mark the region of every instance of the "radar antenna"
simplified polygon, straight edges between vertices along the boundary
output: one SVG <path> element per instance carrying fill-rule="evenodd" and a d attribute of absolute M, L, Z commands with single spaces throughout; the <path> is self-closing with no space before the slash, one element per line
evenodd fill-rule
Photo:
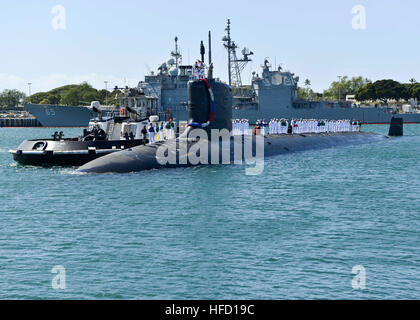
<path fill-rule="evenodd" d="M 178 44 L 178 37 L 175 37 L 175 50 L 171 52 L 171 56 L 175 58 L 177 69 L 181 63 L 181 60 L 182 56 L 179 51 Z"/>
<path fill-rule="evenodd" d="M 241 51 L 243 57 L 241 59 L 237 59 L 236 50 L 238 47 L 234 41 L 232 41 L 230 33 L 231 30 L 230 25 L 230 18 L 227 21 L 227 28 L 224 30 L 228 33 L 221 39 L 224 43 L 224 47 L 228 50 L 228 69 L 229 85 L 238 87 L 242 86 L 241 74 L 247 64 L 252 61 L 249 57 L 255 53 L 246 48 Z"/>

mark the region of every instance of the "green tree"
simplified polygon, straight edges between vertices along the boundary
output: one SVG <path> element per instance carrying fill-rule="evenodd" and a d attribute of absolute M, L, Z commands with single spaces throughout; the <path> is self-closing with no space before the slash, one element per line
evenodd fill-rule
<path fill-rule="evenodd" d="M 103 103 L 101 96 L 96 89 L 92 88 L 91 84 L 85 83 L 77 86 L 71 87 L 62 94 L 61 99 L 61 103 L 67 105 L 81 105 L 88 104 L 92 101 L 99 101 Z"/>
<path fill-rule="evenodd" d="M 404 92 L 403 86 L 398 82 L 390 79 L 386 80 L 380 80 L 375 82 L 374 85 L 376 93 L 377 99 L 381 100 L 385 103 L 390 99 L 400 100 L 403 96 Z"/>
<path fill-rule="evenodd" d="M 373 84 L 372 83 L 368 83 L 363 87 L 356 91 L 355 96 L 356 100 L 359 101 L 377 100 L 376 92 Z"/>
<path fill-rule="evenodd" d="M 80 90 L 77 88 L 72 88 L 64 93 L 61 99 L 61 103 L 67 105 L 78 105 L 82 103 L 81 100 L 82 102 L 81 90 Z"/>
<path fill-rule="evenodd" d="M 298 98 L 304 100 L 311 100 L 317 98 L 319 98 L 319 94 L 316 93 L 312 90 L 311 85 L 311 81 L 308 79 L 307 78 L 304 82 L 304 84 L 305 88 L 298 88 Z"/>
<path fill-rule="evenodd" d="M 420 101 L 420 83 L 415 83 L 411 88 L 411 97 L 414 98 L 415 98 Z"/>
<path fill-rule="evenodd" d="M 337 100 L 341 95 L 341 99 L 347 95 L 351 95 L 356 94 L 357 91 L 372 81 L 361 76 L 349 78 L 348 76 L 344 76 L 339 81 L 335 81 L 331 83 L 330 87 L 324 91 L 323 96 L 326 99 Z"/>
<path fill-rule="evenodd" d="M 119 106 L 120 105 L 119 98 L 120 97 L 124 94 L 123 91 L 117 88 L 113 88 L 115 89 L 111 92 L 110 93 L 108 97 L 108 104 L 111 105 Z"/>
<path fill-rule="evenodd" d="M 32 103 L 39 104 L 51 104 L 74 105 L 84 105 L 88 104 L 92 101 L 98 101 L 102 104 L 105 104 L 106 90 L 97 90 L 87 83 L 83 83 L 79 85 L 68 85 L 53 89 L 47 92 L 40 92 L 33 95 L 26 100 Z M 108 92 L 108 103 L 115 104 L 115 99 L 112 98 L 112 94 Z"/>
<path fill-rule="evenodd" d="M 418 89 L 420 85 L 414 78 L 412 78 L 409 80 L 409 84 L 406 84 L 406 89 L 408 97 L 408 99 L 413 98 L 417 98 L 419 101 Z"/>
<path fill-rule="evenodd" d="M 36 104 L 40 104 L 42 100 L 43 102 L 48 101 L 47 105 L 48 103 L 49 105 L 48 93 L 44 92 L 39 92 L 32 95 L 26 99 L 29 102 Z"/>
<path fill-rule="evenodd" d="M 12 90 L 7 89 L 0 93 L 0 106 L 4 108 L 12 108 L 17 106 L 21 103 L 22 103 L 26 96 L 25 93 L 19 91 L 14 89 Z"/>
<path fill-rule="evenodd" d="M 373 83 L 369 83 L 364 86 L 356 91 L 356 100 L 361 101 L 373 100 L 371 101 L 381 100 L 386 104 L 388 100 L 393 99 L 398 101 L 402 99 L 408 100 L 412 95 L 412 91 L 410 85 L 402 84 L 396 81 L 389 79 L 385 80 L 379 80 Z"/>
<path fill-rule="evenodd" d="M 308 96 L 306 88 L 298 88 L 298 98 L 304 100 L 309 99 L 309 94 Z"/>
<path fill-rule="evenodd" d="M 99 98 L 101 103 L 106 104 L 106 103 L 108 99 L 108 103 L 110 102 L 111 98 L 111 93 L 108 91 L 104 89 L 98 91 Z"/>
<path fill-rule="evenodd" d="M 41 104 L 46 105 L 50 104 L 50 101 L 47 99 L 43 99 L 43 100 L 38 103 Z"/>

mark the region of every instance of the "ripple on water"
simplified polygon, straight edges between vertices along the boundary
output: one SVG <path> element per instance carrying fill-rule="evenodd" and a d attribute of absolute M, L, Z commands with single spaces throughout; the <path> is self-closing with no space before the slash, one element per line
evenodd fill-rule
<path fill-rule="evenodd" d="M 419 182 L 420 126 L 406 126 L 407 136 L 400 139 L 389 139 L 375 144 L 285 155 L 266 159 L 263 175 L 246 177 L 243 166 L 218 166 L 149 171 L 140 173 L 99 175 L 78 174 L 74 168 L 47 168 L 25 167 L 14 164 L 8 151 L 25 139 L 50 135 L 49 129 L 0 129 L 0 176 L 2 180 L 0 198 L 2 204 L 0 218 L 0 298 L 21 299 L 224 299 L 302 299 L 419 299 L 420 295 L 418 238 L 420 205 L 418 199 Z M 51 289 L 52 267 L 58 265 L 66 266 L 67 290 L 60 292 Z M 360 264 L 366 268 L 367 288 L 363 291 L 356 291 L 351 288 L 352 267 Z M 386 131 L 385 126 L 368 126 L 363 130 Z M 64 132 L 68 136 L 79 134 L 80 129 Z"/>

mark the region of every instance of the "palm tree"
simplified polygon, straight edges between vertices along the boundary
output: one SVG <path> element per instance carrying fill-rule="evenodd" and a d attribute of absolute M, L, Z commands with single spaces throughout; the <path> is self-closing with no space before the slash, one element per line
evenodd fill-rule
<path fill-rule="evenodd" d="M 306 79 L 304 83 L 304 84 L 306 88 L 306 93 L 308 98 L 311 99 L 312 99 L 312 91 L 310 87 L 311 87 L 311 81 L 308 79 Z"/>

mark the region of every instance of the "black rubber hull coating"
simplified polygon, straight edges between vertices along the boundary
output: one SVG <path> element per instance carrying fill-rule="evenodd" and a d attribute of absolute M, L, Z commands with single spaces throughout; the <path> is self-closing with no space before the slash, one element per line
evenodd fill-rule
<path fill-rule="evenodd" d="M 390 126 L 388 136 L 392 137 L 399 136 L 403 136 L 403 118 L 400 118 L 392 117 Z"/>
<path fill-rule="evenodd" d="M 193 146 L 198 142 L 187 142 L 187 153 L 180 154 L 176 147 L 177 139 L 163 143 L 159 143 L 154 145 L 141 146 L 102 157 L 84 165 L 77 171 L 87 173 L 125 173 L 164 168 L 185 167 L 197 165 L 189 162 L 192 147 L 194 152 L 198 151 Z M 386 137 L 370 133 L 362 133 L 356 132 L 354 133 L 318 134 L 298 135 L 284 135 L 266 136 L 264 139 L 264 157 L 268 157 L 288 153 L 347 146 L 377 142 L 386 139 Z M 225 145 L 220 142 L 212 142 L 202 141 L 208 145 L 208 155 L 207 162 L 211 164 L 211 145 L 215 143 L 219 144 L 219 161 L 221 163 L 222 155 L 228 145 L 230 165 L 234 163 L 234 156 L 235 144 L 241 148 L 243 147 L 244 143 L 251 143 L 248 141 L 243 143 L 231 138 L 229 144 Z M 162 146 L 176 151 L 176 164 L 172 164 L 162 165 L 157 150 Z M 255 147 L 256 141 L 255 136 L 245 136 L 241 139 L 247 140 L 252 139 L 252 143 L 255 157 Z"/>
<path fill-rule="evenodd" d="M 209 126 L 204 129 L 208 132 L 212 129 L 224 129 L 232 130 L 232 90 L 227 84 L 210 79 L 208 82 L 214 95 L 215 107 L 214 119 Z M 211 114 L 211 102 L 209 93 L 203 81 L 195 80 L 197 81 L 191 81 L 188 86 L 189 118 L 189 122 L 204 123 L 208 121 Z"/>

